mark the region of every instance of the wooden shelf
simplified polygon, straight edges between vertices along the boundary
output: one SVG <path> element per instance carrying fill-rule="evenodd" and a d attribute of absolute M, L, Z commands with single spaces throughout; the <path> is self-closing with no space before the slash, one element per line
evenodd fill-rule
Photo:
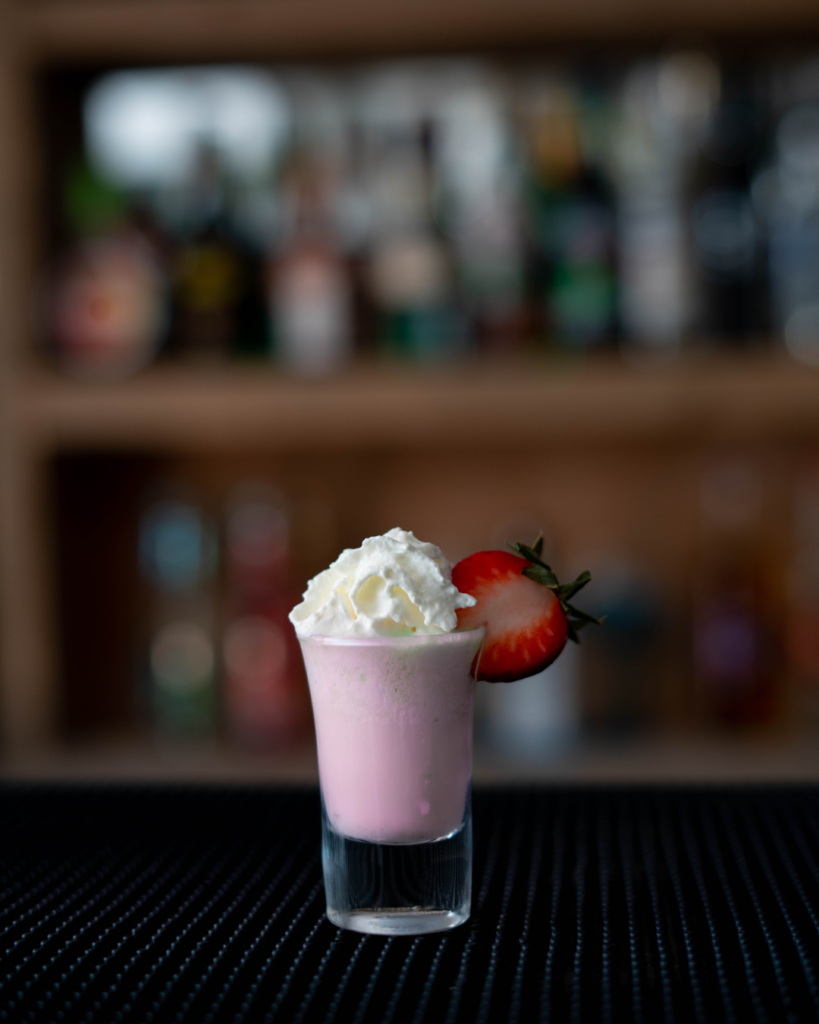
<path fill-rule="evenodd" d="M 349 449 L 477 446 L 500 447 L 525 443 L 569 445 L 639 442 L 652 444 L 685 441 L 819 438 L 819 374 L 780 358 L 716 359 L 640 369 L 616 361 L 589 364 L 501 363 L 427 369 L 363 366 L 331 379 L 310 381 L 285 376 L 265 367 L 233 367 L 205 372 L 177 366 L 157 367 L 126 382 L 95 384 L 73 381 L 41 367 L 22 373 L 16 395 L 16 421 L 31 445 L 41 450 L 89 448 L 170 451 Z"/>
<path fill-rule="evenodd" d="M 704 0 L 691 0 L 685 5 L 658 4 L 652 0 L 578 0 L 571 4 L 534 0 L 400 0 L 387 4 L 374 0 L 213 0 L 31 0 L 19 2 L 19 18 L 28 49 L 38 59 L 164 60 L 238 58 L 246 59 L 452 49 L 495 48 L 512 45 L 547 45 L 571 40 L 602 41 L 672 37 L 686 32 L 741 35 L 819 32 L 819 7 L 811 0 L 724 0 L 717 4 Z"/>
<path fill-rule="evenodd" d="M 768 742 L 712 737 L 644 736 L 628 744 L 610 745 L 588 742 L 538 762 L 508 759 L 477 743 L 474 754 L 473 778 L 477 785 L 537 783 L 647 784 L 758 783 L 772 782 L 815 783 L 819 782 L 819 753 L 808 737 L 778 737 Z M 148 743 L 100 742 L 69 747 L 58 747 L 0 758 L 0 780 L 162 782 L 311 785 L 319 783 L 316 753 L 313 744 L 288 752 L 255 754 L 222 748 L 159 748 Z"/>

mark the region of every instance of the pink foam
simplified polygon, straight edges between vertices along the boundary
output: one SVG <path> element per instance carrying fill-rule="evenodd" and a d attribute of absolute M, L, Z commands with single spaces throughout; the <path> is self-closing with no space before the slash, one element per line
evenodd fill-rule
<path fill-rule="evenodd" d="M 352 838 L 393 843 L 424 842 L 452 834 L 462 823 L 471 775 L 471 739 L 474 682 L 469 671 L 484 634 L 481 630 L 432 636 L 368 638 L 309 637 L 301 641 L 315 718 L 321 788 L 327 814 L 335 831 Z"/>

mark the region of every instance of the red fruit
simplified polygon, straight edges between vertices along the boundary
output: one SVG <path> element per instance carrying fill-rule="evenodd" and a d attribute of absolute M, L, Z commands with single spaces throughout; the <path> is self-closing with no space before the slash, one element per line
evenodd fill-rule
<path fill-rule="evenodd" d="M 457 611 L 459 630 L 487 627 L 485 641 L 473 667 L 479 678 L 489 682 L 511 682 L 535 674 L 550 665 L 562 651 L 570 634 L 570 627 L 559 594 L 548 586 L 527 577 L 522 571 L 536 564 L 516 555 L 499 550 L 478 552 L 462 560 L 453 568 L 452 581 L 459 591 L 469 594 L 477 600 L 475 606 Z"/>

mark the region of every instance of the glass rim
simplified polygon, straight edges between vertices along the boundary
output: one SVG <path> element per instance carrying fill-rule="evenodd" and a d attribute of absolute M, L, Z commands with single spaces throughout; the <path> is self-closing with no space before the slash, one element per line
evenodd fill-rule
<path fill-rule="evenodd" d="M 484 625 L 475 629 L 436 634 L 424 634 L 404 636 L 387 636 L 365 637 L 316 634 L 298 638 L 300 643 L 312 642 L 327 646 L 429 646 L 444 645 L 462 641 L 475 640 L 484 636 L 486 631 Z"/>

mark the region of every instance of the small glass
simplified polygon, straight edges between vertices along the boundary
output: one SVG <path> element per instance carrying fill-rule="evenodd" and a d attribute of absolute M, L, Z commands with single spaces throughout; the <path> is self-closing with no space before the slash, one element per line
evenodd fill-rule
<path fill-rule="evenodd" d="M 322 854 L 328 918 L 337 926 L 359 932 L 390 935 L 414 935 L 450 929 L 468 920 L 471 907 L 472 842 L 471 825 L 471 753 L 474 682 L 472 667 L 484 636 L 483 628 L 469 632 L 403 637 L 351 638 L 313 636 L 301 640 L 315 720 L 322 802 Z"/>

